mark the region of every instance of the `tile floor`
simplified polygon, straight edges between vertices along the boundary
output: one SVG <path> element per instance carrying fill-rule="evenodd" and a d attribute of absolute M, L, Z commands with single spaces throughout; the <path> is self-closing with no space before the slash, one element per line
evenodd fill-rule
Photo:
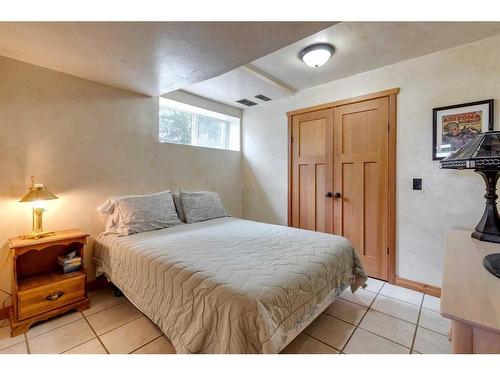
<path fill-rule="evenodd" d="M 282 353 L 326 353 L 330 354 L 345 353 L 451 353 L 451 345 L 447 337 L 449 322 L 439 314 L 439 299 L 373 279 L 369 279 L 367 288 L 352 294 L 348 289 L 291 343 L 284 349 Z M 11 338 L 7 321 L 0 322 L 0 354 L 55 353 L 82 354 L 130 353 L 143 354 L 159 354 L 176 353 L 170 342 L 155 325 L 123 297 L 115 297 L 111 288 L 90 292 L 91 308 L 83 312 L 72 312 L 60 317 L 34 325 L 26 334 Z"/>

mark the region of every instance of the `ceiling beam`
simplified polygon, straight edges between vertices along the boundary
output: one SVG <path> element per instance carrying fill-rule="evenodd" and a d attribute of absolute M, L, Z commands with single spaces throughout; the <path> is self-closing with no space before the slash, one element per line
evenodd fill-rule
<path fill-rule="evenodd" d="M 281 90 L 290 95 L 294 95 L 298 90 L 282 81 L 262 70 L 258 68 L 251 64 L 248 64 L 241 67 L 242 70 L 255 77 Z"/>

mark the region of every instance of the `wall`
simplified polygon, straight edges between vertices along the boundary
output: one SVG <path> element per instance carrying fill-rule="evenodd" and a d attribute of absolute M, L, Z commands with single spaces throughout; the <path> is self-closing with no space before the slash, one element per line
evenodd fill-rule
<path fill-rule="evenodd" d="M 0 257 L 0 270 L 6 265 L 0 276 L 0 289 L 10 290 L 10 262 L 6 263 L 8 251 L 7 238 L 31 231 L 31 205 L 17 202 L 28 189 L 30 175 L 35 175 L 38 181 L 46 184 L 60 199 L 47 202 L 47 211 L 44 215 L 45 228 L 53 230 L 77 227 L 89 232 L 93 239 L 104 228 L 96 207 L 112 195 L 154 192 L 169 188 L 206 189 L 218 191 L 228 209 L 236 216 L 241 215 L 241 158 L 239 152 L 157 143 L 158 127 L 158 100 L 31 65 L 0 57 Z M 0 307 L 7 296 L 0 292 Z M 86 260 L 91 267 L 91 255 Z"/>
<path fill-rule="evenodd" d="M 440 286 L 443 262 L 443 248 L 446 229 L 453 227 L 471 230 L 480 219 L 483 208 L 484 183 L 480 177 L 471 171 L 447 171 L 439 169 L 438 162 L 432 161 L 432 108 L 490 98 L 500 99 L 500 35 L 484 40 L 417 58 L 300 91 L 293 97 L 274 101 L 243 111 L 243 214 L 245 218 L 272 223 L 287 224 L 287 111 L 396 87 L 402 88 L 398 97 L 397 128 L 397 272 L 400 277 Z M 415 176 L 423 178 L 423 191 L 412 191 L 412 180 Z M 498 109 L 494 120 L 498 127 L 499 120 Z"/>

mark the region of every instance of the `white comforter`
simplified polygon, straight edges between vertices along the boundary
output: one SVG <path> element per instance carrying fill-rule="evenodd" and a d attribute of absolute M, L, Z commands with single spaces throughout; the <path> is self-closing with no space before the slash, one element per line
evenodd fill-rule
<path fill-rule="evenodd" d="M 199 223 L 182 225 L 171 228 L 120 237 L 116 235 L 99 235 L 96 241 L 95 260 L 98 275 L 104 272 L 111 280 L 131 301 L 162 329 L 179 353 L 277 353 L 288 343 L 349 285 L 354 290 L 366 282 L 366 275 L 349 241 L 343 237 L 233 218 L 222 218 Z"/>

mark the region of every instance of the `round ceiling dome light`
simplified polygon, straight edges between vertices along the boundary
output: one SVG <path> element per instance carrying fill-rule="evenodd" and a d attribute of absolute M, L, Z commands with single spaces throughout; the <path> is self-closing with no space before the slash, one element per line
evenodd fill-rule
<path fill-rule="evenodd" d="M 308 66 L 317 68 L 325 64 L 331 57 L 334 51 L 334 47 L 332 45 L 325 43 L 317 43 L 304 48 L 299 55 L 300 59 Z"/>

